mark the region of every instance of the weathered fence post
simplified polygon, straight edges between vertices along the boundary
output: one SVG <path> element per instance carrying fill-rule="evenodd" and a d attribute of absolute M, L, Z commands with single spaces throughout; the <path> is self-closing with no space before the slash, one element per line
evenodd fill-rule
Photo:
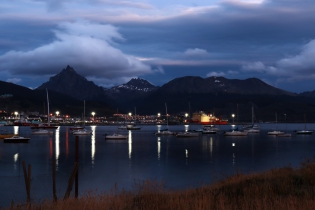
<path fill-rule="evenodd" d="M 27 203 L 30 203 L 30 188 L 31 184 L 30 186 L 31 180 L 31 165 L 28 165 L 28 171 L 27 173 L 25 163 L 26 162 L 22 161 L 23 170 L 24 174 L 25 183 L 27 195 Z"/>
<path fill-rule="evenodd" d="M 56 162 L 55 158 L 53 158 L 52 163 L 52 177 L 53 181 L 52 179 L 53 183 L 53 198 L 55 202 L 57 201 L 56 190 Z"/>
<path fill-rule="evenodd" d="M 64 199 L 67 199 L 69 196 L 72 189 L 72 187 L 75 177 L 75 175 L 78 169 L 78 165 L 79 164 L 75 163 L 74 167 L 68 181 L 68 185 L 65 195 L 64 194 Z"/>
<path fill-rule="evenodd" d="M 75 160 L 77 165 L 78 165 L 79 159 L 79 138 L 80 137 L 76 136 L 76 149 Z M 76 171 L 75 182 L 75 198 L 78 198 L 78 172 L 79 170 Z"/>

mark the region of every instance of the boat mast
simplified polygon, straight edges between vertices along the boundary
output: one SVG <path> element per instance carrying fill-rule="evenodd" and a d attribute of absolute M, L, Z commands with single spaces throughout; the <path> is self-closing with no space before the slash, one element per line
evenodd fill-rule
<path fill-rule="evenodd" d="M 83 122 L 83 126 L 85 129 L 85 99 L 84 101 L 84 109 Z"/>
<path fill-rule="evenodd" d="M 254 107 L 252 105 L 252 127 L 254 124 Z"/>
<path fill-rule="evenodd" d="M 276 115 L 276 130 L 278 130 L 277 127 L 277 112 Z"/>
<path fill-rule="evenodd" d="M 50 126 L 50 117 L 49 106 L 49 102 L 48 91 L 46 87 L 47 99 L 47 106 L 48 108 L 47 107 L 48 111 L 47 118 L 48 116 L 47 120 L 48 118 L 48 126 Z"/>
<path fill-rule="evenodd" d="M 306 130 L 306 119 L 305 114 L 304 112 L 304 116 L 305 126 L 305 132 Z"/>
<path fill-rule="evenodd" d="M 166 103 L 165 102 L 166 112 L 167 124 L 167 129 L 168 127 L 168 120 L 167 107 Z"/>

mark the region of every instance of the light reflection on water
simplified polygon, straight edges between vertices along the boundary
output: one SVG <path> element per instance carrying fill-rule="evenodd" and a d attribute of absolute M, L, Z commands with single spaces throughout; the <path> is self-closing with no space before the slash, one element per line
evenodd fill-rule
<path fill-rule="evenodd" d="M 92 133 L 91 138 L 91 161 L 92 161 L 91 163 L 94 168 L 95 149 L 95 138 L 96 132 L 95 134 L 96 128 L 95 124 L 94 126 L 91 126 Z"/>
<path fill-rule="evenodd" d="M 127 132 L 129 133 L 128 136 L 128 146 L 129 144 L 128 151 L 129 158 L 131 161 L 132 153 L 132 131 L 130 130 Z M 131 162 L 130 163 L 131 165 Z"/>
<path fill-rule="evenodd" d="M 100 191 L 109 190 L 117 183 L 121 188 L 131 189 L 135 180 L 145 180 L 150 179 L 165 180 L 168 187 L 178 189 L 189 187 L 198 186 L 202 183 L 211 183 L 223 174 L 227 175 L 232 174 L 240 170 L 245 173 L 264 171 L 272 168 L 291 165 L 294 167 L 299 165 L 304 158 L 313 158 L 315 149 L 315 140 L 314 135 L 297 136 L 292 131 L 305 126 L 300 124 L 288 124 L 288 129 L 293 135 L 289 138 L 278 138 L 274 136 L 268 136 L 266 133 L 274 128 L 275 124 L 263 124 L 261 128 L 261 134 L 250 134 L 244 137 L 224 137 L 223 131 L 231 129 L 233 126 L 218 126 L 222 131 L 216 134 L 202 135 L 196 138 L 178 138 L 174 136 L 155 136 L 153 133 L 165 126 L 160 125 L 144 126 L 138 131 L 131 131 L 123 130 L 118 132 L 129 136 L 127 140 L 114 140 L 108 141 L 104 139 L 104 133 L 117 131 L 117 126 L 90 126 L 93 134 L 89 136 L 79 137 L 79 189 L 81 193 L 86 190 L 96 188 Z M 11 126 L 11 132 L 23 134 L 32 138 L 28 144 L 5 144 L 0 141 L 0 187 L 7 181 L 4 177 L 17 176 L 17 171 L 22 171 L 20 163 L 22 159 L 28 164 L 32 164 L 32 171 L 33 183 L 39 184 L 38 177 L 51 175 L 51 161 L 55 158 L 58 175 L 63 180 L 56 183 L 67 183 L 69 175 L 75 160 L 75 138 L 69 131 L 69 127 L 61 126 L 55 131 L 55 135 L 45 136 L 32 136 L 29 127 Z M 169 125 L 170 129 L 174 132 L 181 132 L 200 128 L 200 125 Z M 16 193 L 4 190 L 0 194 L 0 198 L 11 193 L 13 198 Z M 285 128 L 285 124 L 278 124 L 278 129 Z M 310 129 L 314 128 L 313 123 L 306 126 Z M 19 187 L 23 189 L 24 185 Z M 23 173 L 21 175 L 23 181 Z"/>
<path fill-rule="evenodd" d="M 57 171 L 58 169 L 59 162 L 60 148 L 60 125 L 55 131 L 55 152 L 56 166 Z"/>

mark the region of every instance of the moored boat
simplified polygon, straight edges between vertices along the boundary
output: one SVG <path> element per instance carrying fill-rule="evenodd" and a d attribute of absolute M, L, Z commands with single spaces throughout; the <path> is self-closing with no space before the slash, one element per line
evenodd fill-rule
<path fill-rule="evenodd" d="M 300 131 L 295 131 L 296 134 L 301 134 L 310 135 L 314 132 L 313 131 L 305 130 L 298 130 Z"/>
<path fill-rule="evenodd" d="M 37 129 L 39 130 L 34 130 L 33 129 L 32 134 L 51 134 L 55 133 L 51 130 L 41 129 Z"/>
<path fill-rule="evenodd" d="M 266 134 L 270 135 L 280 135 L 284 134 L 284 132 L 277 130 L 273 130 L 275 131 L 271 131 Z"/>
<path fill-rule="evenodd" d="M 109 135 L 105 134 L 105 139 L 127 139 L 128 137 L 129 136 L 125 135 L 115 133 L 111 135 Z"/>
<path fill-rule="evenodd" d="M 260 133 L 260 130 L 256 128 L 247 128 L 249 129 L 245 129 L 244 132 L 251 133 Z"/>
<path fill-rule="evenodd" d="M 60 126 L 51 125 L 50 123 L 49 106 L 49 102 L 48 91 L 46 87 L 47 103 L 47 110 L 48 110 L 47 114 L 48 112 L 47 117 L 47 124 L 37 124 L 33 126 L 31 126 L 31 129 L 56 129 Z"/>
<path fill-rule="evenodd" d="M 73 133 L 71 134 L 76 135 L 91 135 L 92 133 L 92 131 L 90 130 L 84 129 L 80 129 L 82 130 L 77 130 L 73 131 Z"/>
<path fill-rule="evenodd" d="M 137 126 L 134 124 L 128 124 L 127 126 L 126 124 L 126 129 L 129 130 L 139 130 L 142 128 L 138 126 Z"/>
<path fill-rule="evenodd" d="M 306 118 L 304 113 L 304 118 L 305 122 L 304 126 L 304 130 L 296 130 L 294 131 L 296 134 L 309 135 L 310 135 L 314 132 L 306 129 Z"/>
<path fill-rule="evenodd" d="M 80 130 L 85 128 L 82 126 L 74 125 L 76 126 L 70 127 L 70 130 Z"/>
<path fill-rule="evenodd" d="M 126 130 L 127 128 L 127 126 L 126 125 L 122 125 L 117 127 L 119 128 L 117 129 Z"/>
<path fill-rule="evenodd" d="M 278 130 L 277 123 L 277 113 L 275 114 L 276 116 L 276 129 L 273 131 L 268 132 L 267 134 L 270 135 L 281 135 L 285 133 L 283 132 Z"/>
<path fill-rule="evenodd" d="M 247 136 L 248 133 L 247 132 L 234 130 L 232 131 L 226 132 L 225 131 L 224 136 Z"/>
<path fill-rule="evenodd" d="M 4 138 L 4 143 L 28 143 L 30 139 L 29 137 L 14 136 L 9 138 Z"/>

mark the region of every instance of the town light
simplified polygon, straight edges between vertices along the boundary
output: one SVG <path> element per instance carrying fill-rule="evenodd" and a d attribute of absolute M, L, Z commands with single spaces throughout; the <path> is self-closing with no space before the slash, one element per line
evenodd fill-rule
<path fill-rule="evenodd" d="M 60 112 L 58 111 L 56 111 L 56 116 L 58 116 Z"/>
<path fill-rule="evenodd" d="M 94 112 L 91 113 L 93 117 L 93 121 L 95 121 L 95 118 L 94 117 L 96 113 Z"/>
<path fill-rule="evenodd" d="M 232 114 L 233 122 L 234 125 L 234 120 L 235 114 Z"/>
<path fill-rule="evenodd" d="M 17 118 L 18 112 L 16 111 L 13 113 L 15 114 L 15 118 Z"/>

